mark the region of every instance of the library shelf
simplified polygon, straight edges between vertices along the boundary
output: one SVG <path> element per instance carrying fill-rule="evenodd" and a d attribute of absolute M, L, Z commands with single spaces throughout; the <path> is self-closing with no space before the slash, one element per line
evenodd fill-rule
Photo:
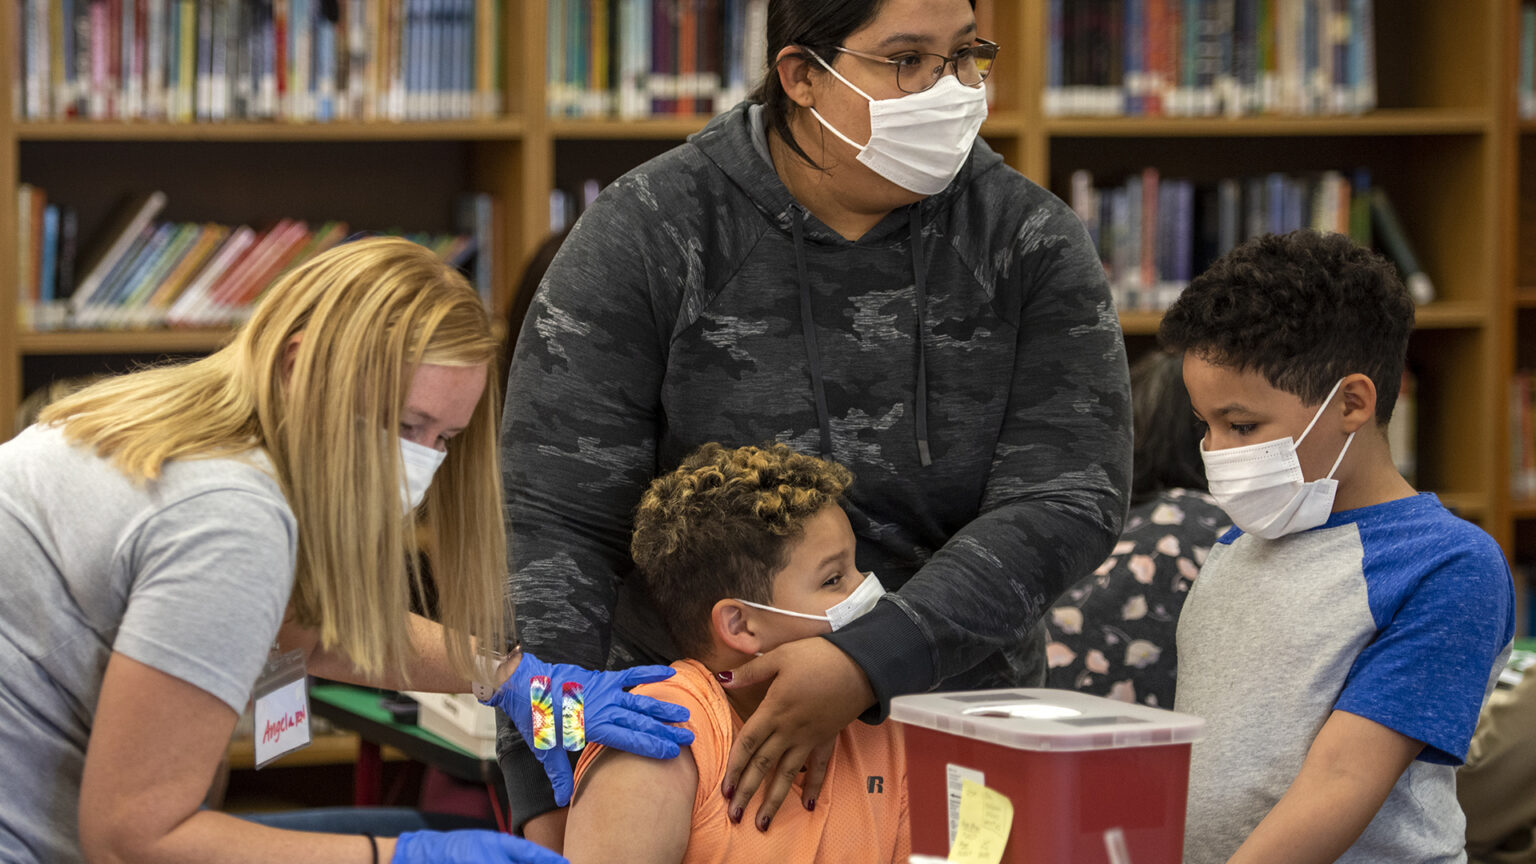
<path fill-rule="evenodd" d="M 1489 323 L 1488 305 L 1477 301 L 1438 301 L 1416 307 L 1415 315 L 1416 331 L 1472 329 L 1482 328 Z M 1133 310 L 1122 310 L 1119 314 L 1122 330 L 1126 335 L 1143 336 L 1155 335 L 1162 319 L 1163 311 Z"/>
<path fill-rule="evenodd" d="M 1443 492 L 1432 489 L 1424 490 L 1434 492 L 1444 506 L 1463 518 L 1470 521 L 1482 523 L 1488 518 L 1489 508 L 1488 495 L 1480 493 L 1458 492 Z"/>
<path fill-rule="evenodd" d="M 355 763 L 361 738 L 354 732 L 337 731 L 329 733 L 315 735 L 310 746 L 286 755 L 273 763 L 270 767 L 299 767 L 346 764 Z M 254 769 L 254 744 L 249 739 L 230 742 L 227 752 L 231 770 Z M 405 761 L 409 757 L 394 748 L 385 747 L 380 749 L 384 761 Z"/>
<path fill-rule="evenodd" d="M 228 343 L 234 334 L 233 329 L 214 329 L 110 330 L 78 331 L 63 330 L 47 331 L 24 331 L 18 335 L 18 350 L 25 355 L 71 355 L 161 353 L 200 353 L 214 351 Z"/>
<path fill-rule="evenodd" d="M 463 140 L 508 141 L 521 139 L 525 126 L 518 117 L 479 121 L 392 122 L 388 121 L 320 123 L 287 122 L 283 121 L 210 123 L 61 121 L 17 123 L 15 127 L 16 138 L 21 141 L 124 141 L 253 142 L 458 141 Z"/>
<path fill-rule="evenodd" d="M 1512 499 L 1509 505 L 1509 514 L 1512 519 L 1525 521 L 1530 520 L 1536 520 L 1536 499 Z"/>
<path fill-rule="evenodd" d="M 1488 132 L 1493 118 L 1489 112 L 1476 109 L 1383 109 L 1360 115 L 1301 116 L 1269 115 L 1229 117 L 1116 117 L 1110 118 L 1056 117 L 1045 120 L 1045 132 L 1053 138 L 1140 137 L 1151 138 L 1174 137 L 1203 138 L 1260 137 L 1477 135 Z"/>
<path fill-rule="evenodd" d="M 585 118 L 551 117 L 548 121 L 548 134 L 555 140 L 605 140 L 609 139 L 680 140 L 701 129 L 712 119 L 712 115 L 686 115 L 682 116 L 653 116 L 632 118 L 598 117 Z M 1026 127 L 1024 115 L 1019 111 L 995 110 L 990 113 L 981 130 L 982 137 L 1012 137 L 1022 134 Z"/>
<path fill-rule="evenodd" d="M 681 116 L 657 116 L 634 118 L 549 118 L 548 133 L 554 140 L 630 140 L 634 139 L 657 140 L 681 140 L 705 126 L 711 117 L 699 115 Z"/>

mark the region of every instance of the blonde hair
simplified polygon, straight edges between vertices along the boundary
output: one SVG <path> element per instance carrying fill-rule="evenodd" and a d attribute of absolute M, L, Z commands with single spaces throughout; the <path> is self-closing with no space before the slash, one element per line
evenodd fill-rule
<path fill-rule="evenodd" d="M 413 369 L 417 365 L 490 366 L 499 349 L 484 307 L 463 276 L 422 246 L 396 238 L 375 238 L 337 246 L 289 272 L 270 288 L 230 345 L 206 358 L 109 379 L 50 406 L 40 420 L 61 423 L 69 440 L 90 446 L 130 477 L 153 482 L 168 460 L 222 457 L 261 447 L 266 451 L 298 524 L 299 540 L 290 609 L 299 624 L 317 629 L 321 647 L 342 652 L 369 679 L 387 672 L 402 676 L 411 652 L 406 613 L 411 596 L 425 597 L 416 533 L 400 513 L 398 428 Z M 476 675 L 471 638 L 498 651 L 506 644 L 505 546 L 495 426 L 498 413 L 496 375 L 490 373 L 469 425 L 454 440 L 421 509 L 424 546 L 430 550 L 440 619 L 447 630 L 447 654 L 455 670 L 468 679 Z"/>
<path fill-rule="evenodd" d="M 827 506 L 835 506 L 853 479 L 849 470 L 839 464 L 796 452 L 783 443 L 727 449 L 711 441 L 686 457 L 676 470 L 653 479 L 637 507 L 630 551 L 654 607 L 660 612 L 675 642 L 686 656 L 699 657 L 709 647 L 709 612 L 719 599 L 735 598 L 771 603 L 773 577 L 786 566 L 793 545 L 803 536 L 806 524 Z"/>

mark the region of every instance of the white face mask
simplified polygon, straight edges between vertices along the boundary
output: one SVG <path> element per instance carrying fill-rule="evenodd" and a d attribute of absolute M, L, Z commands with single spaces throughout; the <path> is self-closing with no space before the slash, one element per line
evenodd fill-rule
<path fill-rule="evenodd" d="M 867 573 L 862 582 L 844 599 L 828 609 L 825 615 L 815 615 L 787 610 L 772 606 L 738 599 L 742 604 L 763 610 L 811 620 L 828 621 L 835 632 L 857 618 L 872 610 L 885 592 L 875 573 Z"/>
<path fill-rule="evenodd" d="M 404 471 L 400 479 L 400 491 L 403 510 L 406 515 L 412 513 L 422 502 L 431 484 L 435 472 L 446 457 L 446 452 L 423 446 L 400 437 L 400 454 Z"/>
<path fill-rule="evenodd" d="M 1326 478 L 1305 482 L 1296 451 L 1297 444 L 1306 438 L 1342 384 L 1342 379 L 1330 392 L 1296 443 L 1290 437 L 1247 446 L 1211 451 L 1201 448 L 1210 494 L 1236 525 L 1246 533 L 1272 540 L 1323 524 L 1331 514 L 1338 483 L 1332 478 L 1356 434 L 1351 432 Z"/>
<path fill-rule="evenodd" d="M 877 101 L 850 82 L 813 52 L 811 56 L 834 76 L 869 102 L 870 139 L 860 146 L 826 121 L 813 106 L 809 111 L 828 130 L 858 151 L 858 161 L 888 180 L 905 189 L 926 196 L 941 192 L 959 172 L 969 155 L 973 143 L 988 112 L 985 88 L 964 86 L 954 75 L 944 75 L 934 86 L 922 92 Z"/>

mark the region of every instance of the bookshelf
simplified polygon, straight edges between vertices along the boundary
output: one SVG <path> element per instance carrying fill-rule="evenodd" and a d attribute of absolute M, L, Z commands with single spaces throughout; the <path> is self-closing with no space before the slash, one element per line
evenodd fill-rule
<path fill-rule="evenodd" d="M 1512 370 L 1536 360 L 1520 350 L 1522 338 L 1536 334 L 1536 251 L 1536 213 L 1536 123 L 1517 121 L 1514 104 L 1519 0 L 1401 0 L 1376 3 L 1377 108 L 1356 116 L 1127 117 L 1048 117 L 1044 109 L 1049 0 L 993 0 L 990 37 L 1004 46 L 992 79 L 995 103 L 982 135 L 1014 166 L 1065 198 L 1073 169 L 1113 179 L 1154 165 L 1166 175 L 1208 180 L 1248 173 L 1366 167 L 1391 196 L 1438 294 L 1419 314 L 1409 360 L 1419 378 L 1418 481 L 1487 529 L 1512 556 L 1536 554 L 1536 502 L 1510 500 L 1508 476 L 1507 384 Z M 0 201 L 11 203 L 19 182 L 79 190 L 79 200 L 106 206 L 105 193 L 130 175 L 166 186 L 177 218 L 352 218 L 360 225 L 385 225 L 398 214 L 439 213 L 452 193 L 467 190 L 494 192 L 506 211 L 498 239 L 505 250 L 495 292 L 498 311 L 509 302 L 518 271 L 548 230 L 548 192 L 593 177 L 604 182 L 682 140 L 706 122 L 704 117 L 659 117 L 637 120 L 549 117 L 545 110 L 545 0 L 506 0 L 503 22 L 505 112 L 490 120 L 410 123 L 223 123 L 215 124 L 16 122 L 11 113 L 11 67 L 0 68 Z M 17 405 L 23 389 L 61 368 L 89 365 L 94 358 L 208 351 L 223 343 L 224 332 L 17 333 L 16 292 L 8 269 L 0 286 L 0 333 L 17 334 L 0 348 L 0 408 Z M 1132 354 L 1152 347 L 1159 314 L 1127 310 L 1121 319 Z M 16 255 L 15 207 L 0 207 L 0 261 Z M 0 46 L 16 45 L 17 0 L 0 0 Z M 82 212 L 81 235 L 104 216 Z M 12 433 L 9 410 L 0 417 L 0 439 Z"/>
<path fill-rule="evenodd" d="M 1500 79 L 1500 136 L 1504 144 L 1500 169 L 1505 181 L 1500 203 L 1502 253 L 1500 260 L 1499 315 L 1505 322 L 1499 372 L 1506 383 L 1516 371 L 1536 369 L 1536 153 L 1536 121 L 1520 118 L 1518 86 L 1521 48 L 1521 0 L 1508 0 L 1501 8 L 1504 30 L 1501 46 L 1505 73 Z M 1516 579 L 1530 575 L 1529 563 L 1536 559 L 1536 499 L 1517 491 L 1513 478 L 1513 451 L 1520 445 L 1511 421 L 1513 394 L 1507 385 L 1499 426 L 1503 433 L 1497 444 L 1505 466 L 1498 476 L 1502 519 L 1507 528 L 1506 552 L 1517 565 Z M 1525 610 L 1526 620 L 1517 622 L 1529 637 L 1532 611 Z"/>

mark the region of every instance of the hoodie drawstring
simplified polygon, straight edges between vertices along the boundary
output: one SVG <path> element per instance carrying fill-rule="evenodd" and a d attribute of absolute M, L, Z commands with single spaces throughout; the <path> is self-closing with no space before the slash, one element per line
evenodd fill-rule
<path fill-rule="evenodd" d="M 915 311 L 916 375 L 914 390 L 916 441 L 920 464 L 925 467 L 932 464 L 928 431 L 928 407 L 924 332 L 926 316 L 926 263 L 922 245 L 919 205 L 913 204 L 909 210 L 909 239 L 914 277 Z M 820 450 L 823 458 L 832 459 L 831 425 L 827 407 L 819 347 L 812 310 L 812 298 L 805 262 L 803 227 L 804 213 L 792 207 L 791 227 L 799 288 L 802 327 L 820 434 Z"/>
<path fill-rule="evenodd" d="M 800 307 L 803 333 L 820 433 L 820 449 L 822 457 L 830 460 L 832 456 L 831 425 L 826 403 L 824 383 L 818 344 L 812 310 L 812 297 L 805 262 L 803 230 L 803 213 L 796 208 L 791 208 L 794 212 L 791 218 L 791 225 L 800 295 Z"/>
<path fill-rule="evenodd" d="M 926 299 L 925 276 L 926 264 L 922 246 L 922 233 L 918 203 L 909 207 L 909 240 L 911 248 L 913 266 L 916 322 L 915 329 L 915 341 L 917 353 L 916 376 L 914 392 L 916 439 L 920 463 L 924 468 L 932 464 L 928 432 L 928 406 L 926 372 L 926 353 L 924 336 Z"/>

